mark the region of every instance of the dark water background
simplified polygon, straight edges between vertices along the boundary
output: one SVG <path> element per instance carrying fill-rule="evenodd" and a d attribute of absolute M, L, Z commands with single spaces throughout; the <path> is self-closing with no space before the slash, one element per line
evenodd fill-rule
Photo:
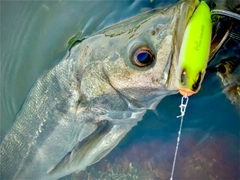
<path fill-rule="evenodd" d="M 0 89 L 1 95 L 1 137 L 1 141 L 12 125 L 32 85 L 42 73 L 52 67 L 55 61 L 63 56 L 67 49 L 69 39 L 81 31 L 85 35 L 89 35 L 104 27 L 140 13 L 144 10 L 174 3 L 178 0 L 159 0 L 151 2 L 146 0 L 98 1 L 19 1 L 12 1 L 0 1 L 1 9 L 1 81 Z M 176 177 L 184 179 L 239 179 L 240 163 L 240 136 L 239 111 L 226 97 L 222 92 L 220 79 L 213 73 L 207 73 L 200 92 L 196 95 L 190 97 L 189 102 L 184 120 L 182 134 L 176 166 Z M 87 170 L 88 175 L 92 173 L 92 179 L 99 177 L 95 170 L 107 171 L 100 168 L 107 162 L 111 165 L 116 164 L 123 165 L 123 161 L 117 159 L 128 158 L 128 162 L 141 169 L 138 164 L 150 163 L 149 171 L 153 175 L 138 177 L 142 179 L 164 179 L 170 175 L 180 120 L 175 117 L 180 114 L 179 109 L 181 95 L 174 95 L 165 98 L 157 107 L 155 112 L 149 111 L 142 120 L 121 142 L 106 158 Z M 235 52 L 230 49 L 217 58 L 219 59 L 234 55 Z M 131 170 L 125 171 L 118 170 L 126 174 Z M 87 175 L 83 173 L 82 180 Z"/>

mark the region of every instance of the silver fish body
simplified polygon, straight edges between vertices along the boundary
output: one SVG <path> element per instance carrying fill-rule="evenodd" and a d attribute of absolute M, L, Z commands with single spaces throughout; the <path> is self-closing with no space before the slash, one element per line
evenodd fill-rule
<path fill-rule="evenodd" d="M 141 120 L 147 109 L 154 109 L 163 97 L 176 92 L 175 69 L 177 64 L 178 54 L 184 30 L 189 19 L 199 2 L 198 0 L 184 0 L 172 7 L 144 13 L 135 17 L 105 29 L 74 44 L 61 62 L 40 77 L 31 90 L 12 128 L 5 137 L 1 145 L 1 179 L 58 179 L 74 172 L 82 171 L 88 166 L 98 161 L 111 151 L 128 132 Z M 143 47 L 150 51 L 154 60 L 149 66 L 140 67 L 133 63 L 132 59 L 136 50 Z"/>

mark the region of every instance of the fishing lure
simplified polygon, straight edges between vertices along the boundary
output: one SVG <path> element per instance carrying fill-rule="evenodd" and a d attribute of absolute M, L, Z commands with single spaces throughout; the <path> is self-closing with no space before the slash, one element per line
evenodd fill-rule
<path fill-rule="evenodd" d="M 201 1 L 197 8 L 193 14 L 188 24 L 184 33 L 183 39 L 180 51 L 179 60 L 177 70 L 177 86 L 180 93 L 184 96 L 187 94 L 189 96 L 198 92 L 201 86 L 205 73 L 205 69 L 206 69 L 210 51 L 212 31 L 211 14 L 210 8 L 206 2 Z"/>
<path fill-rule="evenodd" d="M 201 1 L 191 18 L 184 33 L 183 41 L 181 46 L 179 60 L 177 75 L 178 81 L 178 89 L 182 96 L 180 108 L 181 115 L 177 116 L 177 118 L 181 117 L 180 127 L 179 128 L 176 148 L 175 151 L 173 163 L 170 180 L 173 180 L 174 171 L 180 139 L 183 121 L 183 120 L 188 102 L 188 97 L 198 92 L 201 86 L 201 84 L 205 74 L 205 68 L 206 70 L 208 60 L 211 43 L 212 29 L 211 16 L 211 12 L 209 6 L 205 1 Z"/>

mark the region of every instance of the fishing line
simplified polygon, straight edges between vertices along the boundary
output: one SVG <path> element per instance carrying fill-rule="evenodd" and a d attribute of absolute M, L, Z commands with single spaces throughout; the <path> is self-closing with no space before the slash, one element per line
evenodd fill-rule
<path fill-rule="evenodd" d="M 179 92 L 183 95 L 181 100 L 180 109 L 181 115 L 176 117 L 178 118 L 181 117 L 180 127 L 179 128 L 177 141 L 174 158 L 170 180 L 172 180 L 174 173 L 176 160 L 179 146 L 182 127 L 184 117 L 186 109 L 188 102 L 188 96 L 195 94 L 199 91 L 201 83 L 205 74 L 206 69 L 208 61 L 209 54 L 211 46 L 212 28 L 211 12 L 210 9 L 213 5 L 213 0 L 202 0 L 194 12 L 185 30 L 181 46 L 179 57 L 177 76 L 177 85 Z M 233 18 L 237 18 L 236 14 L 230 13 L 227 14 Z M 225 12 L 220 12 L 218 11 L 214 13 L 227 13 Z"/>
<path fill-rule="evenodd" d="M 178 150 L 180 139 L 182 128 L 183 121 L 186 109 L 188 102 L 188 97 L 186 92 L 185 96 L 182 96 L 181 100 L 180 109 L 181 115 L 177 116 L 177 118 L 181 117 L 180 125 L 179 129 L 178 134 L 177 142 L 175 150 L 174 159 L 172 168 L 170 180 L 173 180 L 173 175 L 174 173 L 176 160 L 177 156 Z"/>

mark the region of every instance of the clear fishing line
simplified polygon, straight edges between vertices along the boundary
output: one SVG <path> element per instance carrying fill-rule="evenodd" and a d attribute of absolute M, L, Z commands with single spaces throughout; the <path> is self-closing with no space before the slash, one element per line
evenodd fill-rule
<path fill-rule="evenodd" d="M 180 109 L 181 115 L 177 116 L 177 118 L 181 117 L 180 125 L 179 129 L 178 134 L 177 142 L 175 150 L 174 159 L 172 167 L 171 175 L 170 180 L 173 180 L 173 178 L 175 167 L 176 160 L 179 146 L 181 133 L 182 129 L 183 120 L 185 113 L 188 102 L 188 97 L 186 92 L 185 96 L 182 97 L 180 107 L 179 105 Z"/>

